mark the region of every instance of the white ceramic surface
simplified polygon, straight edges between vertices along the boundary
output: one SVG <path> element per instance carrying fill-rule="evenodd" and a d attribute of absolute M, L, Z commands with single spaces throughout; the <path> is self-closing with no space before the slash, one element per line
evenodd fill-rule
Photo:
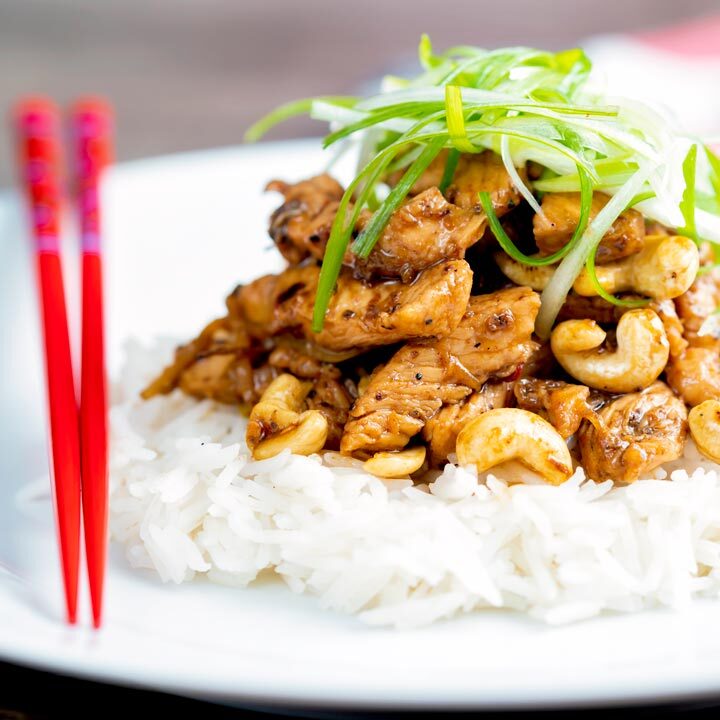
<path fill-rule="evenodd" d="M 83 609 L 84 627 L 68 630 L 61 621 L 58 567 L 49 501 L 31 499 L 32 492 L 47 488 L 43 389 L 31 260 L 18 199 L 6 193 L 0 203 L 0 658 L 79 675 L 240 702 L 278 702 L 313 706 L 516 707 L 665 700 L 720 693 L 720 602 L 699 603 L 681 612 L 658 611 L 626 616 L 607 616 L 567 627 L 551 628 L 514 614 L 497 612 L 465 617 L 413 632 L 369 629 L 354 619 L 322 611 L 314 598 L 295 596 L 279 581 L 241 591 L 199 582 L 183 586 L 163 585 L 155 576 L 130 570 L 119 548 L 113 548 L 109 570 L 105 629 L 95 634 L 87 628 L 87 602 Z M 315 143 L 301 142 L 162 158 L 116 167 L 106 188 L 110 323 L 112 363 L 116 367 L 121 340 L 130 333 L 146 340 L 157 334 L 188 336 L 222 309 L 223 297 L 235 284 L 279 265 L 265 231 L 268 214 L 278 199 L 262 195 L 263 184 L 273 176 L 296 178 L 320 171 L 325 161 Z M 77 261 L 71 253 L 66 264 L 69 277 Z"/>

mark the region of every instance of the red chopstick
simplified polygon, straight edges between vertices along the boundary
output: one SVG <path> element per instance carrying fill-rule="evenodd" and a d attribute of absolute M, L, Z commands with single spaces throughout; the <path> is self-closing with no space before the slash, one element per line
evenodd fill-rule
<path fill-rule="evenodd" d="M 29 201 L 34 236 L 43 327 L 48 406 L 50 425 L 53 485 L 64 585 L 67 622 L 76 623 L 80 532 L 80 460 L 77 401 L 75 393 L 59 245 L 60 212 L 59 161 L 60 152 L 58 111 L 51 101 L 41 98 L 28 98 L 17 104 L 15 116 L 21 175 Z"/>
<path fill-rule="evenodd" d="M 88 98 L 77 102 L 72 111 L 72 119 L 77 181 L 77 201 L 80 218 L 82 256 L 82 346 L 80 426 L 81 430 L 82 498 L 86 555 L 94 627 L 101 626 L 107 540 L 108 494 L 107 435 L 107 398 L 105 365 L 103 291 L 101 250 L 99 181 L 101 175 L 112 159 L 112 115 L 110 107 L 100 99 Z"/>

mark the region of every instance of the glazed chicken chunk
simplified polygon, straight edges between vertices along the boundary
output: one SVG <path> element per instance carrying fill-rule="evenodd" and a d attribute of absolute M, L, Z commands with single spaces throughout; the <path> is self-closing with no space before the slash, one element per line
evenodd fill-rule
<path fill-rule="evenodd" d="M 197 397 L 205 397 L 228 403 L 239 402 L 249 403 L 257 398 L 257 388 L 254 380 L 251 359 L 253 352 L 253 344 L 241 323 L 232 322 L 227 316 L 210 322 L 197 337 L 188 343 L 177 348 L 172 363 L 142 391 L 142 398 L 149 399 L 160 394 L 165 394 L 178 387 L 188 394 Z"/>
<path fill-rule="evenodd" d="M 544 213 L 535 215 L 533 221 L 535 241 L 542 255 L 550 255 L 563 247 L 571 238 L 577 226 L 580 216 L 580 193 L 546 193 L 542 200 L 541 207 Z M 629 209 L 622 213 L 605 234 L 598 248 L 596 257 L 597 263 L 607 263 L 639 252 L 643 247 L 645 235 L 645 227 L 642 215 L 635 210 Z M 609 196 L 599 192 L 594 192 L 592 200 L 589 221 L 590 223 L 609 200 Z"/>
<path fill-rule="evenodd" d="M 495 213 L 501 217 L 517 206 L 521 200 L 521 196 L 508 174 L 500 156 L 488 150 L 477 154 L 461 154 L 445 194 L 450 202 L 460 207 L 481 213 L 482 209 L 478 199 L 478 192 L 485 191 L 490 194 Z M 411 188 L 410 195 L 417 195 L 431 188 L 440 187 L 444 175 L 448 158 L 448 150 L 440 153 Z M 397 183 L 403 174 L 398 172 L 389 179 L 391 185 Z"/>
<path fill-rule="evenodd" d="M 437 188 L 429 188 L 407 202 L 392 214 L 375 247 L 366 259 L 360 258 L 348 247 L 343 263 L 353 269 L 355 277 L 369 278 L 402 278 L 409 282 L 421 271 L 445 259 L 459 259 L 464 256 L 465 250 L 481 238 L 485 228 L 485 217 L 447 202 Z M 288 261 L 295 265 L 310 257 L 322 261 L 343 190 L 333 179 L 324 174 L 293 185 L 274 180 L 267 188 L 284 192 L 286 202 L 272 215 L 269 232 L 281 252 Z M 365 209 L 360 215 L 353 234 L 357 236 L 370 221 L 372 214 Z"/>
<path fill-rule="evenodd" d="M 535 378 L 522 378 L 514 385 L 514 393 L 518 407 L 535 412 L 548 420 L 563 438 L 569 438 L 577 432 L 583 420 L 595 416 L 594 406 L 599 403 L 592 401 L 590 388 L 557 380 L 543 380 Z"/>
<path fill-rule="evenodd" d="M 436 341 L 407 343 L 378 371 L 373 374 L 364 392 L 354 405 L 340 445 L 343 453 L 370 452 L 402 449 L 443 406 L 460 402 L 474 391 L 479 391 L 488 380 L 506 378 L 514 374 L 537 346 L 531 339 L 535 317 L 539 308 L 539 296 L 528 288 L 512 288 L 490 294 L 471 298 L 460 324 L 452 333 Z"/>
<path fill-rule="evenodd" d="M 409 281 L 419 272 L 443 260 L 463 258 L 466 250 L 482 237 L 485 227 L 485 218 L 448 202 L 437 188 L 431 188 L 418 195 L 392 215 L 376 246 L 367 259 L 363 260 L 348 250 L 345 256 L 345 264 L 353 268 L 356 275 L 366 278 L 383 277 L 390 278 L 399 277 Z M 365 214 L 358 223 L 358 230 L 362 230 L 370 219 L 371 215 Z"/>
<path fill-rule="evenodd" d="M 686 347 L 672 354 L 666 372 L 668 382 L 675 392 L 683 398 L 688 405 L 695 406 L 709 399 L 720 399 L 720 342 L 717 323 L 713 322 L 720 302 L 720 281 L 715 272 L 711 271 L 698 277 L 690 289 L 674 301 L 682 328 Z"/>
<path fill-rule="evenodd" d="M 470 293 L 473 272 L 462 259 L 438 264 L 422 273 L 413 284 L 407 285 L 397 281 L 369 285 L 353 278 L 349 271 L 342 274 L 330 303 L 323 330 L 316 334 L 311 327 L 320 269 L 315 263 L 291 268 L 278 275 L 268 275 L 236 290 L 233 295 L 232 307 L 254 337 L 265 338 L 288 332 L 299 334 L 330 350 L 340 351 L 394 343 L 409 339 L 443 335 L 455 329 L 460 321 Z"/>
<path fill-rule="evenodd" d="M 279 180 L 272 180 L 265 189 L 279 192 L 284 195 L 285 202 L 273 212 L 270 221 L 269 233 L 282 255 L 290 264 L 297 264 L 309 256 L 322 258 L 324 251 L 337 210 L 344 191 L 341 185 L 326 173 L 292 185 Z"/>
<path fill-rule="evenodd" d="M 643 391 L 620 396 L 601 409 L 598 414 L 599 422 L 583 424 L 578 435 L 582 463 L 588 476 L 598 481 L 609 479 L 617 482 L 630 483 L 641 477 L 645 477 L 661 464 L 681 457 L 687 433 L 687 410 L 682 400 L 678 399 L 664 383 L 658 381 Z"/>

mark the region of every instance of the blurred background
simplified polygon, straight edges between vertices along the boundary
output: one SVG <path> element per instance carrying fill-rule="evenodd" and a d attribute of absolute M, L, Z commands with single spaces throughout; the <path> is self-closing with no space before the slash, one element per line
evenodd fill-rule
<path fill-rule="evenodd" d="M 527 44 L 555 49 L 584 43 L 632 89 L 634 67 L 649 73 L 659 95 L 668 92 L 668 73 L 678 75 L 678 94 L 688 90 L 688 73 L 674 62 L 666 74 L 661 61 L 635 62 L 626 45 L 629 34 L 641 47 L 646 40 L 670 54 L 677 50 L 677 36 L 648 32 L 692 21 L 683 49 L 693 55 L 720 55 L 720 27 L 708 42 L 697 42 L 720 12 L 720 0 L 467 0 L 431 3 L 418 0 L 77 0 L 0 0 L 0 111 L 5 117 L 14 98 L 26 92 L 48 93 L 63 103 L 82 93 L 100 93 L 111 99 L 117 110 L 119 160 L 126 160 L 171 152 L 240 143 L 245 129 L 257 118 L 283 101 L 314 94 L 357 93 L 385 72 L 412 68 L 420 33 L 429 32 L 437 48 L 460 43 L 493 46 Z M 714 64 L 715 86 L 700 99 L 695 92 L 687 99 L 702 114 L 699 130 L 707 130 L 717 108 L 717 68 Z M 302 118 L 275 129 L 272 138 L 319 134 L 322 128 Z M 12 158 L 7 133 L 0 133 L 0 187 L 12 181 Z M 688 105 L 676 95 L 673 105 Z"/>

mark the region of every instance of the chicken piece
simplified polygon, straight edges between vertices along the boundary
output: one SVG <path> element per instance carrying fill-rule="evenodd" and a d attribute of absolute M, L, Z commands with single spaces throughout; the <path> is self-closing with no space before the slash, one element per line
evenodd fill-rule
<path fill-rule="evenodd" d="M 502 379 L 513 376 L 537 347 L 531 338 L 539 304 L 539 296 L 529 288 L 515 287 L 486 295 L 471 297 L 460 323 L 452 333 L 435 341 L 419 341 L 406 344 L 379 370 L 372 375 L 365 391 L 354 404 L 341 442 L 341 451 L 346 454 L 402 449 L 443 406 L 460 402 L 490 379 Z"/>
<path fill-rule="evenodd" d="M 410 188 L 408 195 L 412 197 L 418 195 L 431 188 L 440 186 L 443 178 L 448 157 L 448 150 L 444 149 L 437 155 L 426 169 Z M 401 180 L 405 173 L 405 169 L 401 169 L 394 172 L 385 178 L 385 182 L 390 186 L 393 187 Z"/>
<path fill-rule="evenodd" d="M 265 338 L 288 332 L 299 333 L 326 349 L 340 351 L 390 344 L 409 339 L 444 335 L 453 331 L 460 321 L 470 293 L 472 274 L 468 264 L 461 259 L 438 264 L 423 272 L 411 286 L 397 281 L 369 285 L 353 278 L 349 271 L 342 273 L 326 314 L 324 329 L 317 335 L 311 329 L 314 304 L 320 269 L 313 264 L 290 268 L 279 275 L 268 275 L 235 290 L 230 304 L 253 337 Z"/>
<path fill-rule="evenodd" d="M 269 233 L 282 255 L 292 264 L 298 264 L 308 256 L 322 258 L 336 213 L 344 191 L 341 185 L 326 173 L 295 184 L 289 184 L 279 180 L 273 180 L 266 186 L 266 190 L 281 192 L 285 199 L 284 203 L 271 214 Z"/>
<path fill-rule="evenodd" d="M 704 347 L 690 347 L 677 358 L 672 358 L 666 369 L 666 378 L 671 388 L 689 405 L 693 407 L 709 399 L 720 399 L 720 361 L 716 350 Z"/>
<path fill-rule="evenodd" d="M 570 290 L 558 314 L 558 322 L 573 319 L 590 319 L 602 325 L 616 324 L 625 309 L 609 302 L 598 296 L 582 296 Z"/>
<path fill-rule="evenodd" d="M 479 192 L 486 190 L 490 195 L 495 213 L 501 217 L 521 203 L 522 197 L 509 176 L 500 156 L 489 150 L 476 154 L 464 154 L 460 156 L 452 181 L 445 194 L 449 201 L 462 208 L 472 209 L 480 214 L 482 210 L 478 197 Z M 522 177 L 525 171 L 522 169 L 518 171 Z"/>
<path fill-rule="evenodd" d="M 683 334 L 684 328 L 677 314 L 675 306 L 672 300 L 669 299 L 660 301 L 656 300 L 648 304 L 649 308 L 655 311 L 662 323 L 669 343 L 669 348 L 670 362 L 684 353 L 688 346 Z"/>
<path fill-rule="evenodd" d="M 350 249 L 346 252 L 344 263 L 353 268 L 356 276 L 367 278 L 400 278 L 409 282 L 421 271 L 446 259 L 460 259 L 464 257 L 465 250 L 479 240 L 484 233 L 486 221 L 484 216 L 448 203 L 437 188 L 430 188 L 417 196 L 393 213 L 376 246 L 365 261 L 354 255 Z M 357 229 L 362 230 L 372 217 L 369 213 L 361 217 Z"/>
<path fill-rule="evenodd" d="M 172 363 L 142 391 L 141 396 L 146 400 L 160 394 L 167 394 L 177 387 L 181 387 L 185 393 L 198 397 L 208 397 L 224 402 L 252 402 L 256 397 L 257 391 L 251 359 L 258 353 L 242 324 L 225 317 L 213 321 L 206 326 L 197 338 L 177 349 Z"/>
<path fill-rule="evenodd" d="M 715 333 L 700 334 L 703 324 L 720 307 L 720 279 L 715 272 L 709 272 L 697 276 L 692 286 L 683 294 L 675 299 L 676 310 L 683 326 L 685 339 L 694 347 L 705 347 L 720 350 L 720 342 Z"/>
<path fill-rule="evenodd" d="M 671 336 L 671 356 L 666 371 L 666 377 L 669 384 L 676 393 L 681 396 L 688 405 L 695 406 L 707 399 L 720 399 L 720 339 L 712 321 L 720 300 L 719 280 L 714 271 L 698 276 L 689 290 L 674 301 L 683 332 L 683 346 L 678 342 L 674 344 Z"/>
<path fill-rule="evenodd" d="M 324 375 L 333 379 L 341 378 L 341 371 L 337 366 L 329 362 L 325 362 L 303 352 L 297 348 L 287 344 L 283 337 L 278 346 L 273 349 L 268 358 L 268 364 L 303 380 L 316 379 Z"/>
<path fill-rule="evenodd" d="M 534 348 L 522 366 L 517 369 L 517 379 L 521 377 L 544 376 L 550 376 L 556 373 L 561 369 L 552 351 L 549 340 L 546 342 L 536 342 Z"/>
<path fill-rule="evenodd" d="M 261 382 L 255 383 L 262 376 L 257 376 L 248 357 L 217 354 L 199 358 L 185 369 L 179 377 L 177 385 L 185 394 L 198 398 L 206 398 L 229 404 L 240 404 L 246 406 L 255 402 L 261 393 L 265 383 L 273 379 L 274 373 L 263 374 Z"/>
<path fill-rule="evenodd" d="M 471 209 L 478 213 L 483 213 L 478 198 L 479 191 L 486 191 L 490 194 L 496 214 L 502 216 L 518 205 L 522 198 L 509 176 L 499 155 L 489 150 L 474 154 L 463 154 L 459 157 L 452 180 L 445 193 L 446 198 L 452 203 L 464 209 Z M 442 150 L 411 188 L 408 195 L 415 196 L 440 185 L 444 174 L 448 156 L 448 150 Z M 395 185 L 402 177 L 405 171 L 398 171 L 387 179 L 388 184 Z"/>
<path fill-rule="evenodd" d="M 423 437 L 429 446 L 431 465 L 437 466 L 447 460 L 449 455 L 455 452 L 457 436 L 462 428 L 470 421 L 481 414 L 492 409 L 506 407 L 511 399 L 514 382 L 502 381 L 485 383 L 480 390 L 469 395 L 466 400 L 456 404 L 446 405 L 440 409 L 438 413 L 429 419 L 423 430 Z"/>
<path fill-rule="evenodd" d="M 569 242 L 576 228 L 580 215 L 580 193 L 546 193 L 541 204 L 543 214 L 535 214 L 533 221 L 534 233 L 536 244 L 542 255 L 551 255 Z M 643 247 L 645 235 L 645 225 L 642 215 L 635 210 L 629 209 L 622 213 L 605 234 L 597 250 L 596 259 L 597 263 L 607 263 L 639 252 Z M 590 213 L 591 222 L 610 199 L 606 194 L 594 192 Z"/>
<path fill-rule="evenodd" d="M 402 278 L 409 283 L 421 271 L 443 260 L 462 258 L 466 249 L 482 237 L 485 229 L 485 217 L 449 203 L 436 188 L 431 188 L 410 199 L 391 216 L 375 247 L 367 259 L 361 259 L 348 248 L 343 262 L 354 269 L 354 274 L 365 279 L 380 278 Z M 292 185 L 275 180 L 268 185 L 268 189 L 281 191 L 285 197 L 285 203 L 272 214 L 270 226 L 270 234 L 282 254 L 291 264 L 296 265 L 309 257 L 322 260 L 343 191 L 342 187 L 326 174 Z M 355 229 L 355 236 L 364 229 L 372 217 L 370 211 L 362 211 Z"/>
<path fill-rule="evenodd" d="M 650 220 L 646 218 L 645 221 L 645 235 L 653 235 L 672 236 L 677 234 L 677 232 L 658 222 Z"/>
<path fill-rule="evenodd" d="M 600 403 L 592 401 L 590 388 L 557 380 L 546 380 L 534 378 L 522 378 L 514 385 L 514 393 L 518 407 L 540 415 L 549 421 L 563 438 L 567 439 L 577 432 L 583 419 L 596 416 L 594 406 Z"/>
<path fill-rule="evenodd" d="M 598 414 L 599 422 L 584 422 L 578 433 L 578 438 L 583 467 L 590 478 L 599 481 L 610 479 L 616 482 L 629 483 L 647 475 L 661 464 L 681 457 L 687 433 L 687 411 L 685 406 L 664 383 L 657 381 L 641 392 L 622 395 L 604 407 Z"/>

